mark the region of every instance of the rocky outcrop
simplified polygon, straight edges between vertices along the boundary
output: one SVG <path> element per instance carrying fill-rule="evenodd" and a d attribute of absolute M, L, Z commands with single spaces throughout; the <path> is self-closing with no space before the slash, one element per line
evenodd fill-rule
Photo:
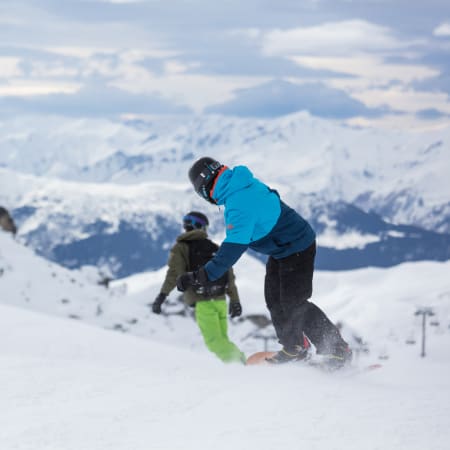
<path fill-rule="evenodd" d="M 17 231 L 17 228 L 13 220 L 13 219 L 9 213 L 5 208 L 0 206 L 0 229 L 13 233 L 15 235 Z"/>

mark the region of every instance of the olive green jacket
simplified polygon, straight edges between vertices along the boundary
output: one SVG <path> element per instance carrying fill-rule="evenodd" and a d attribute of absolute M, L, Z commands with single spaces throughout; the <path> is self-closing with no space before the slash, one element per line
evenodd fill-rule
<path fill-rule="evenodd" d="M 207 234 L 204 230 L 196 229 L 184 233 L 178 236 L 176 244 L 171 249 L 168 262 L 168 267 L 165 279 L 161 288 L 160 292 L 167 295 L 176 287 L 176 278 L 180 275 L 191 270 L 189 266 L 189 248 L 186 241 L 199 240 L 207 238 Z M 238 291 L 235 282 L 235 278 L 232 268 L 228 273 L 228 284 L 226 288 L 226 293 L 229 297 L 231 301 L 239 301 Z M 196 293 L 192 288 L 188 288 L 184 293 L 184 300 L 187 305 L 192 305 L 199 301 L 206 300 Z M 225 295 L 222 296 L 215 299 L 220 300 L 225 299 Z"/>

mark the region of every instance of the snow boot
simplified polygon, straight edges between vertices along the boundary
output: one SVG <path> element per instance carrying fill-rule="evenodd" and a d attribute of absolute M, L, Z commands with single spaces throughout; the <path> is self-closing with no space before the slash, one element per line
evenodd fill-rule
<path fill-rule="evenodd" d="M 332 353 L 328 354 L 321 355 L 321 361 L 320 365 L 327 371 L 335 371 L 343 368 L 349 366 L 352 360 L 352 351 L 348 345 L 343 345 L 337 347 Z"/>
<path fill-rule="evenodd" d="M 308 349 L 300 346 L 296 346 L 293 350 L 288 350 L 284 347 L 270 358 L 266 358 L 266 361 L 271 364 L 281 364 L 293 362 L 305 361 L 309 358 Z"/>

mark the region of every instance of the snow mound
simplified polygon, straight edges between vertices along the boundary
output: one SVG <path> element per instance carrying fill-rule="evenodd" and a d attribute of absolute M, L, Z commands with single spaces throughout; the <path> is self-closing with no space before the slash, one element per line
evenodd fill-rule
<path fill-rule="evenodd" d="M 252 448 L 262 450 L 308 448 L 319 450 L 338 448 L 353 450 L 392 448 L 398 450 L 447 449 L 450 436 L 448 421 L 450 409 L 446 393 L 450 388 L 450 361 L 418 360 L 403 352 L 378 371 L 351 376 L 343 373 L 332 375 L 298 367 L 261 368 L 222 364 L 211 358 L 58 318 L 52 318 L 8 306 L 0 305 L 0 376 L 2 409 L 0 435 L 1 448 L 18 450 L 79 449 L 112 450 L 154 448 L 160 450 L 194 449 L 241 450 Z"/>

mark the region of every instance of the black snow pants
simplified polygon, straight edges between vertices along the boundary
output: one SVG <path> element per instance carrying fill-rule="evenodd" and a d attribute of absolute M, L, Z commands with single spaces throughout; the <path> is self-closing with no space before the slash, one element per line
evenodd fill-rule
<path fill-rule="evenodd" d="M 265 299 L 279 340 L 286 350 L 294 352 L 297 346 L 303 346 L 303 335 L 304 333 L 316 348 L 317 353 L 327 354 L 332 353 L 341 346 L 346 345 L 337 328 L 328 318 L 322 310 L 313 303 L 308 301 L 312 294 L 312 285 L 316 247 L 315 242 L 305 250 L 281 259 L 269 258 L 266 265 L 265 288 Z"/>

